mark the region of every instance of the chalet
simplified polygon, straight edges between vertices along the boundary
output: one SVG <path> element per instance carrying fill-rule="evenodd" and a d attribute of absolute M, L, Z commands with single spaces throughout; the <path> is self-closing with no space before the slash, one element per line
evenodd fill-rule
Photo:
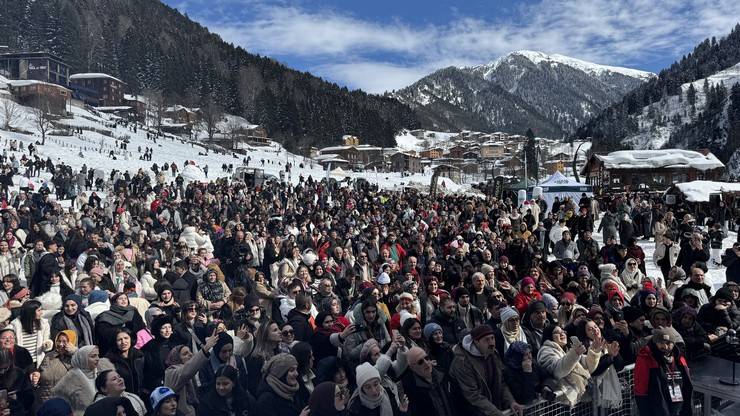
<path fill-rule="evenodd" d="M 390 156 L 391 171 L 398 172 L 418 173 L 422 172 L 421 161 L 419 157 L 400 152 L 398 152 Z"/>
<path fill-rule="evenodd" d="M 164 116 L 168 118 L 172 119 L 174 124 L 182 124 L 191 125 L 196 123 L 200 120 L 201 112 L 200 108 L 190 108 L 180 105 L 174 105 L 176 106 L 167 107 L 164 112 Z"/>
<path fill-rule="evenodd" d="M 128 106 L 132 108 L 132 112 L 137 120 L 143 121 L 146 114 L 146 102 L 143 97 L 135 95 L 124 94 L 123 99 L 123 104 Z"/>
<path fill-rule="evenodd" d="M 457 145 L 452 147 L 449 149 L 448 157 L 458 159 L 464 157 L 462 156 L 466 149 L 466 147 L 461 145 Z"/>
<path fill-rule="evenodd" d="M 34 107 L 45 108 L 48 104 L 48 109 L 52 114 L 61 115 L 65 115 L 67 106 L 71 98 L 71 90 L 60 85 L 51 83 L 34 80 L 15 80 L 8 83 L 9 90 L 16 98 L 18 102 L 24 105 Z"/>
<path fill-rule="evenodd" d="M 698 180 L 716 181 L 725 173 L 725 165 L 707 150 L 696 151 L 677 149 L 662 149 L 660 150 L 641 150 L 612 152 L 607 155 L 593 154 L 581 172 L 587 179 L 587 183 L 594 187 L 595 192 L 612 191 L 631 191 L 640 189 L 649 190 L 665 190 L 673 184 Z"/>
<path fill-rule="evenodd" d="M 475 148 L 473 149 L 468 149 L 462 154 L 462 158 L 465 159 L 478 159 L 480 156 L 480 149 Z"/>
<path fill-rule="evenodd" d="M 100 107 L 122 106 L 124 101 L 124 89 L 127 84 L 121 80 L 110 75 L 102 73 L 80 73 L 69 76 L 69 84 L 75 98 L 79 99 L 92 106 Z"/>
<path fill-rule="evenodd" d="M 480 156 L 485 159 L 499 158 L 504 156 L 506 152 L 504 143 L 497 141 L 489 141 L 483 143 L 480 148 Z"/>
<path fill-rule="evenodd" d="M 10 53 L 0 54 L 0 75 L 10 79 L 19 80 L 35 80 L 60 85 L 66 87 L 69 81 L 69 66 L 57 56 L 47 52 L 20 52 L 18 53 Z"/>
<path fill-rule="evenodd" d="M 436 159 L 442 156 L 443 152 L 443 148 L 433 148 L 429 149 L 419 152 L 419 157 L 427 159 Z"/>
<path fill-rule="evenodd" d="M 345 145 L 341 146 L 335 146 L 323 148 L 318 152 L 322 155 L 329 154 L 334 154 L 348 162 L 351 168 L 363 168 L 371 163 L 380 161 L 383 157 L 383 149 L 379 147 L 367 145 Z"/>

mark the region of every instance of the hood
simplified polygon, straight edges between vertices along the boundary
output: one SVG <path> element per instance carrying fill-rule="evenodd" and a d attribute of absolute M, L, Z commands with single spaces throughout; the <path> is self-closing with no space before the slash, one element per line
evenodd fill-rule
<path fill-rule="evenodd" d="M 462 348 L 470 354 L 476 357 L 483 357 L 483 355 L 478 349 L 473 342 L 472 336 L 468 333 L 463 339 L 461 344 Z"/>

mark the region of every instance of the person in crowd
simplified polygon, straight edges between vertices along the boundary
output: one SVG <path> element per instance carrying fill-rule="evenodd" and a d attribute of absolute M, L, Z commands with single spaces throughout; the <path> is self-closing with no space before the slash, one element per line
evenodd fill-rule
<path fill-rule="evenodd" d="M 299 389 L 299 382 L 298 363 L 291 354 L 281 353 L 272 357 L 267 361 L 262 369 L 263 380 L 260 384 L 256 406 L 256 416 L 309 416 L 308 404 L 298 401 L 297 393 Z"/>
<path fill-rule="evenodd" d="M 429 321 L 438 325 L 443 328 L 443 334 L 446 342 L 455 345 L 461 341 L 463 332 L 467 329 L 464 321 L 458 317 L 456 313 L 457 307 L 454 300 L 448 297 L 443 297 L 439 303 L 439 307 L 434 313 Z"/>
<path fill-rule="evenodd" d="M 115 344 L 101 360 L 106 366 L 112 366 L 124 381 L 127 391 L 133 393 L 138 394 L 142 389 L 145 377 L 144 372 L 144 355 L 140 350 L 136 349 L 133 336 L 129 329 L 124 327 L 118 329 L 115 335 Z"/>
<path fill-rule="evenodd" d="M 181 343 L 173 335 L 172 319 L 167 315 L 161 315 L 153 320 L 151 326 L 151 331 L 155 338 L 150 341 L 142 348 L 143 358 L 143 371 L 145 375 L 142 385 L 142 389 L 145 394 L 148 394 L 163 383 L 166 368 L 165 361 L 172 348 Z"/>
<path fill-rule="evenodd" d="M 150 394 L 150 398 L 151 414 L 154 416 L 176 416 L 178 413 L 178 395 L 173 390 L 168 387 L 163 386 L 158 388 Z"/>
<path fill-rule="evenodd" d="M 459 388 L 461 393 L 465 411 L 472 415 L 501 415 L 503 411 L 510 408 L 516 415 L 523 411 L 523 406 L 515 401 L 508 387 L 503 378 L 503 365 L 496 350 L 494 330 L 489 325 L 485 324 L 473 329 L 470 333 L 464 337 L 461 344 L 456 346 L 454 351 L 455 355 L 450 371 L 450 375 Z"/>
<path fill-rule="evenodd" d="M 62 377 L 52 390 L 52 395 L 58 397 L 65 399 L 71 406 L 75 416 L 82 416 L 86 408 L 94 402 L 96 392 L 95 387 L 95 379 L 100 372 L 107 370 L 113 370 L 113 367 L 106 367 L 104 363 L 100 363 L 99 351 L 98 347 L 93 345 L 79 348 L 73 355 L 71 361 L 71 370 Z"/>
<path fill-rule="evenodd" d="M 434 323 L 429 323 L 423 328 L 423 333 L 429 353 L 433 360 L 436 364 L 435 367 L 440 370 L 443 374 L 447 375 L 454 358 L 454 354 L 451 345 L 444 341 L 443 331 L 441 327 Z"/>
<path fill-rule="evenodd" d="M 406 371 L 402 379 L 403 390 L 408 398 L 408 414 L 414 416 L 430 415 L 445 416 L 451 416 L 455 414 L 456 408 L 450 393 L 449 383 L 444 374 L 435 368 L 431 357 L 422 348 L 413 347 L 408 350 L 407 357 L 410 371 Z"/>
<path fill-rule="evenodd" d="M 405 395 L 397 400 L 395 395 L 381 384 L 381 378 L 377 369 L 369 363 L 363 363 L 357 367 L 356 372 L 357 387 L 350 399 L 347 408 L 347 414 L 354 416 L 384 415 L 393 416 L 399 416 L 403 413 L 405 414 L 408 410 L 409 403 Z"/>
<path fill-rule="evenodd" d="M 34 392 L 29 377 L 25 374 L 24 370 L 15 366 L 11 350 L 0 348 L 0 390 L 14 393 L 8 395 L 4 410 L 6 415 L 33 416 L 32 409 L 34 401 Z"/>
<path fill-rule="evenodd" d="M 571 342 L 565 329 L 555 325 L 549 325 L 543 333 L 544 342 L 537 355 L 537 362 L 549 381 L 545 383 L 544 394 L 548 400 L 557 400 L 567 404 L 571 407 L 580 402 L 587 389 L 591 376 L 589 368 L 595 368 L 599 359 L 598 352 L 589 349 L 575 336 Z"/>
<path fill-rule="evenodd" d="M 60 331 L 67 330 L 71 330 L 75 332 L 77 336 L 77 346 L 94 345 L 94 324 L 92 319 L 89 314 L 83 309 L 81 296 L 74 294 L 69 294 L 63 301 L 62 310 L 54 315 L 51 320 L 50 328 L 51 332 L 51 337 L 55 338 Z"/>
<path fill-rule="evenodd" d="M 196 392 L 197 373 L 207 364 L 212 350 L 220 338 L 215 329 L 211 336 L 207 338 L 201 349 L 194 353 L 187 345 L 177 345 L 170 350 L 165 361 L 167 368 L 165 372 L 164 385 L 169 387 L 175 396 L 174 405 L 174 410 L 184 416 L 195 416 L 199 398 Z M 151 394 L 153 398 L 161 388 L 156 388 Z M 151 408 L 155 408 L 154 403 Z"/>
<path fill-rule="evenodd" d="M 503 377 L 509 387 L 513 397 L 516 402 L 525 405 L 532 403 L 537 397 L 537 388 L 539 384 L 538 372 L 532 353 L 532 348 L 529 344 L 519 341 L 514 341 L 506 351 L 503 362 L 504 364 Z"/>
<path fill-rule="evenodd" d="M 21 306 L 20 315 L 9 324 L 16 336 L 16 341 L 18 345 L 26 349 L 30 354 L 32 362 L 36 368 L 42 362 L 46 352 L 52 350 L 53 346 L 50 335 L 50 328 L 48 322 L 43 316 L 43 309 L 40 302 L 35 300 L 29 300 Z"/>
<path fill-rule="evenodd" d="M 40 376 L 36 394 L 38 402 L 42 403 L 52 397 L 51 391 L 58 383 L 66 373 L 72 369 L 71 359 L 77 348 L 77 333 L 71 330 L 62 330 L 55 336 L 54 350 L 46 354 L 39 367 Z"/>
<path fill-rule="evenodd" d="M 133 416 L 145 416 L 147 411 L 144 402 L 135 394 L 126 391 L 126 387 L 124 379 L 114 370 L 103 370 L 95 377 L 95 385 L 96 391 L 95 402 L 109 398 L 125 398 L 129 403 L 131 407 L 127 411 L 127 416 L 130 411 Z M 86 411 L 86 415 L 90 408 L 96 406 L 93 404 Z"/>
<path fill-rule="evenodd" d="M 676 340 L 671 331 L 663 328 L 654 332 L 653 336 L 649 344 L 640 350 L 634 369 L 634 395 L 640 414 L 646 414 L 664 416 L 692 415 L 692 395 L 693 389 L 688 365 L 685 358 L 676 345 Z"/>
<path fill-rule="evenodd" d="M 710 300 L 710 302 L 701 306 L 698 312 L 697 321 L 707 333 L 722 336 L 728 329 L 737 330 L 740 328 L 740 311 L 735 305 L 732 292 L 727 288 L 720 288 Z"/>
<path fill-rule="evenodd" d="M 118 293 L 111 298 L 111 302 L 110 309 L 98 315 L 95 319 L 95 338 L 100 349 L 104 355 L 113 347 L 116 332 L 118 328 L 125 327 L 135 333 L 145 328 L 144 321 L 136 309 L 128 304 L 128 298 L 126 294 Z"/>
<path fill-rule="evenodd" d="M 309 414 L 315 416 L 339 416 L 343 415 L 346 408 L 347 401 L 349 397 L 344 389 L 339 385 L 330 381 L 326 381 L 316 386 L 309 400 Z"/>
<path fill-rule="evenodd" d="M 230 366 L 222 366 L 215 373 L 216 378 L 212 388 L 203 396 L 199 408 L 198 414 L 204 416 L 218 416 L 247 415 L 254 414 L 255 400 L 250 394 L 241 388 L 238 382 L 238 373 L 236 369 Z"/>
<path fill-rule="evenodd" d="M 513 342 L 518 341 L 527 342 L 526 334 L 521 325 L 519 314 L 515 308 L 511 307 L 504 307 L 500 311 L 501 326 L 495 331 L 496 347 L 500 358 L 501 357 L 505 356 L 505 353 L 508 348 Z"/>
<path fill-rule="evenodd" d="M 102 397 L 102 396 L 86 409 L 84 415 L 89 416 L 122 415 L 128 416 L 131 415 L 142 415 L 135 408 L 131 401 L 127 398 L 118 396 Z"/>

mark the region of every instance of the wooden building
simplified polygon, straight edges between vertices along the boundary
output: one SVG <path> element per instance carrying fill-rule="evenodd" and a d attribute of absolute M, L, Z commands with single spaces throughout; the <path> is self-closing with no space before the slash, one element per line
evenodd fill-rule
<path fill-rule="evenodd" d="M 422 172 L 421 159 L 415 156 L 406 153 L 398 152 L 390 156 L 391 171 L 398 172 L 418 173 Z"/>
<path fill-rule="evenodd" d="M 16 98 L 19 103 L 31 107 L 44 108 L 48 106 L 48 111 L 56 115 L 66 115 L 66 110 L 71 98 L 71 91 L 63 86 L 46 82 L 31 80 L 18 80 L 9 82 L 9 90 Z"/>
<path fill-rule="evenodd" d="M 442 157 L 443 152 L 443 148 L 432 148 L 430 149 L 424 150 L 419 152 L 419 157 L 426 159 L 436 159 Z"/>
<path fill-rule="evenodd" d="M 345 145 L 341 146 L 335 146 L 323 148 L 318 152 L 323 155 L 328 154 L 335 154 L 340 158 L 345 160 L 349 163 L 349 167 L 355 169 L 364 169 L 365 167 L 374 163 L 382 161 L 383 157 L 383 149 L 379 147 L 368 145 Z"/>
<path fill-rule="evenodd" d="M 587 183 L 593 186 L 596 193 L 609 191 L 665 190 L 673 184 L 698 180 L 718 181 L 725 171 L 725 165 L 706 149 L 697 151 L 677 149 L 663 149 L 659 150 L 641 150 L 612 152 L 607 155 L 592 155 L 581 172 L 587 179 Z"/>
<path fill-rule="evenodd" d="M 95 107 L 103 107 L 120 106 L 124 104 L 124 90 L 126 83 L 119 79 L 107 74 L 101 73 L 80 73 L 69 76 L 69 84 L 74 93 L 75 98 L 79 99 L 88 104 Z"/>
<path fill-rule="evenodd" d="M 60 58 L 48 52 L 21 52 L 17 53 L 10 53 L 0 54 L 0 75 L 13 80 L 35 80 L 60 85 L 66 87 L 69 81 L 69 66 Z"/>

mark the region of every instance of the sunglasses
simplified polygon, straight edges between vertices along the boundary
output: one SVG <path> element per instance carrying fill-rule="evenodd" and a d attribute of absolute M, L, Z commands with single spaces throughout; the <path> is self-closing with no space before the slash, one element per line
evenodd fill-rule
<path fill-rule="evenodd" d="M 429 360 L 428 356 L 426 356 L 421 358 L 415 363 L 418 365 L 422 365 Z"/>
<path fill-rule="evenodd" d="M 294 330 L 284 330 L 283 332 L 282 330 L 282 335 L 287 336 L 292 335 L 294 334 Z"/>

